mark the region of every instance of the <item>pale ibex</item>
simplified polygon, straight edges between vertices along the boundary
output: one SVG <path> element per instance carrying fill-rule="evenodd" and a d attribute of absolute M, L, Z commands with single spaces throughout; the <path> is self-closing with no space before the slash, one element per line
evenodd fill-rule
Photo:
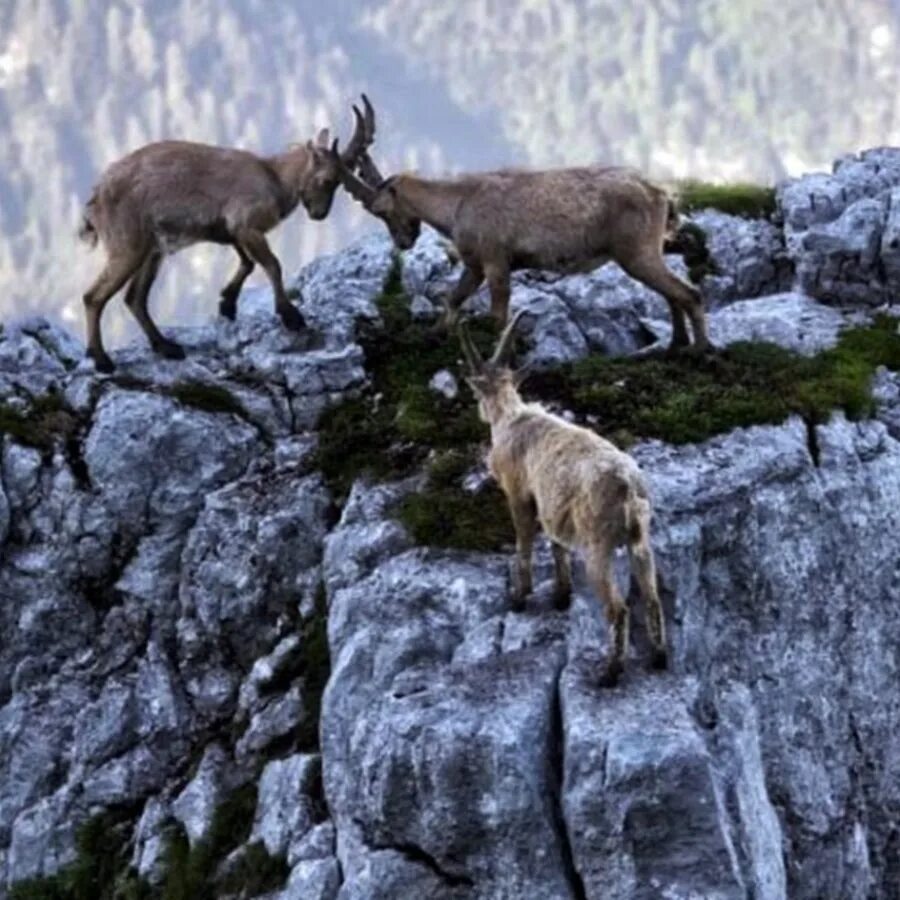
<path fill-rule="evenodd" d="M 147 145 L 112 164 L 103 174 L 84 210 L 79 236 L 93 246 L 101 239 L 108 257 L 104 269 L 83 297 L 87 319 L 87 351 L 99 371 L 110 372 L 115 367 L 103 347 L 100 322 L 105 304 L 121 288 L 129 282 L 125 300 L 157 354 L 172 359 L 185 358 L 181 346 L 161 334 L 149 315 L 147 298 L 163 256 L 200 241 L 232 245 L 241 259 L 236 273 L 221 292 L 220 314 L 233 320 L 240 289 L 257 262 L 264 268 L 274 291 L 275 309 L 287 329 L 298 330 L 305 325 L 302 314 L 290 303 L 283 284 L 281 267 L 264 235 L 293 212 L 301 201 L 312 219 L 325 219 L 340 181 L 340 165 L 353 167 L 374 138 L 374 110 L 363 94 L 364 114 L 354 105 L 355 130 L 346 150 L 337 161 L 329 149 L 328 129 L 321 130 L 315 142 L 295 145 L 279 155 L 265 158 L 246 151 L 183 141 L 165 141 Z"/>
<path fill-rule="evenodd" d="M 588 577 L 605 606 L 610 627 L 611 651 L 600 684 L 614 686 L 623 670 L 628 646 L 629 612 L 614 579 L 614 552 L 625 544 L 645 608 L 654 668 L 665 669 L 667 658 L 664 618 L 656 586 L 655 564 L 649 538 L 651 508 L 643 478 L 635 460 L 595 433 L 552 414 L 537 403 L 524 403 L 517 389 L 522 376 L 506 365 L 520 311 L 507 325 L 491 358 L 484 362 L 462 322 L 459 335 L 469 371 L 467 380 L 478 400 L 480 417 L 490 425 L 492 445 L 488 460 L 490 471 L 506 495 L 515 530 L 517 550 L 516 606 L 521 609 L 532 587 L 531 553 L 538 522 L 551 541 L 556 574 L 555 597 L 557 608 L 567 609 L 571 593 L 570 550 L 578 548 L 585 553 Z"/>
<path fill-rule="evenodd" d="M 386 224 L 398 249 L 410 249 L 418 238 L 421 220 L 426 222 L 452 241 L 465 267 L 458 283 L 446 301 L 446 322 L 455 323 L 460 305 L 487 279 L 491 298 L 491 313 L 502 323 L 507 320 L 510 295 L 510 272 L 520 269 L 539 269 L 568 273 L 589 271 L 613 259 L 631 276 L 660 293 L 669 304 L 673 326 L 671 349 L 690 345 L 685 316 L 690 319 L 694 337 L 693 352 L 701 352 L 709 347 L 704 309 L 698 291 L 668 270 L 663 259 L 664 242 L 678 224 L 675 205 L 665 191 L 629 169 L 609 167 L 583 167 L 530 172 L 504 170 L 435 181 L 407 173 L 384 179 L 366 152 L 360 164 L 361 179 L 347 165 L 341 165 L 336 141 L 331 150 L 347 192 Z"/>

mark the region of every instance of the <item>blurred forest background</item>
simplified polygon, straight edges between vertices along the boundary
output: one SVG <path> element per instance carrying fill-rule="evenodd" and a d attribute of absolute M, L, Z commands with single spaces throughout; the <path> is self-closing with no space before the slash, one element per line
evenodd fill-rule
<path fill-rule="evenodd" d="M 429 174 L 510 164 L 534 166 L 602 161 L 636 165 L 659 177 L 683 176 L 768 182 L 829 164 L 834 157 L 866 146 L 900 143 L 900 56 L 897 51 L 900 0 L 486 0 L 296 0 L 107 0 L 1 0 L 0 5 L 0 320 L 41 312 L 81 330 L 81 294 L 102 262 L 74 238 L 82 206 L 103 167 L 147 141 L 176 137 L 273 152 L 327 124 L 346 137 L 350 129 L 349 103 L 364 89 L 380 113 L 375 155 L 385 172 L 411 166 Z M 217 294 L 234 264 L 230 249 L 198 246 L 167 262 L 152 302 L 163 324 L 205 322 L 215 315 Z M 377 225 L 340 193 L 326 223 L 309 223 L 301 210 L 273 236 L 287 272 Z M 121 303 L 108 307 L 106 329 L 114 346 L 135 332 Z"/>

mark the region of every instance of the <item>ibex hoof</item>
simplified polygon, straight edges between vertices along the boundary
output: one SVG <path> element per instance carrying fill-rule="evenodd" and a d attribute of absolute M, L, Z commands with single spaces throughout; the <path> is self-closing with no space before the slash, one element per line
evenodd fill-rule
<path fill-rule="evenodd" d="M 598 685 L 603 688 L 613 688 L 619 683 L 623 670 L 621 663 L 615 661 L 609 663 L 604 671 L 598 679 Z"/>
<path fill-rule="evenodd" d="M 95 370 L 99 373 L 109 374 L 115 371 L 115 366 L 111 358 L 104 351 L 93 351 L 89 350 L 86 355 L 94 361 Z"/>
<path fill-rule="evenodd" d="M 185 359 L 185 350 L 179 345 L 171 340 L 157 345 L 153 349 L 156 354 L 164 358 L 172 360 L 181 360 Z"/>
<path fill-rule="evenodd" d="M 279 314 L 285 327 L 289 330 L 294 331 L 301 331 L 305 326 L 305 320 L 302 314 L 293 306 L 287 306 L 279 310 Z"/>
<path fill-rule="evenodd" d="M 651 656 L 651 668 L 657 671 L 662 671 L 668 669 L 668 652 L 664 649 L 654 649 Z"/>
<path fill-rule="evenodd" d="M 559 611 L 566 611 L 570 608 L 571 602 L 571 589 L 559 589 L 555 591 L 553 596 L 555 609 Z"/>
<path fill-rule="evenodd" d="M 237 309 L 235 300 L 223 299 L 219 304 L 219 312 L 221 316 L 231 321 L 235 321 Z"/>

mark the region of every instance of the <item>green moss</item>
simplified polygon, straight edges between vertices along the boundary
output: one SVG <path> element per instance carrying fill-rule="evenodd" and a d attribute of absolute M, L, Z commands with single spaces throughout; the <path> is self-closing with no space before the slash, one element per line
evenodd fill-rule
<path fill-rule="evenodd" d="M 76 861 L 51 877 L 32 879 L 15 884 L 10 889 L 9 900 L 144 900 L 151 896 L 150 888 L 129 869 L 130 856 L 128 839 L 132 825 L 112 811 L 87 821 L 78 831 L 76 838 Z"/>
<path fill-rule="evenodd" d="M 405 497 L 398 506 L 397 515 L 417 543 L 435 546 L 450 547 L 483 552 L 498 551 L 515 540 L 505 497 L 493 483 L 475 493 L 464 491 L 461 482 L 476 461 L 471 453 L 450 450 L 437 455 L 430 465 L 426 484 L 423 490 Z"/>
<path fill-rule="evenodd" d="M 254 897 L 276 890 L 284 885 L 290 873 L 290 869 L 284 856 L 270 856 L 262 842 L 255 842 L 247 846 L 233 867 L 219 882 L 217 896 Z"/>
<path fill-rule="evenodd" d="M 878 364 L 900 369 L 900 337 L 897 333 L 897 320 L 884 317 L 870 326 L 845 330 L 835 348 L 806 358 L 774 345 L 761 342 L 739 342 L 702 361 L 687 358 L 630 360 L 592 356 L 573 365 L 534 376 L 528 383 L 527 391 L 548 402 L 560 403 L 593 423 L 608 436 L 626 446 L 641 438 L 656 438 L 672 443 L 697 442 L 738 427 L 779 422 L 794 413 L 815 424 L 826 421 L 834 409 L 843 409 L 849 418 L 858 419 L 872 414 L 871 378 Z"/>
<path fill-rule="evenodd" d="M 331 489 L 340 497 L 346 496 L 353 481 L 364 473 L 375 479 L 397 478 L 416 471 L 432 449 L 462 448 L 484 437 L 484 428 L 478 419 L 475 405 L 464 389 L 452 401 L 428 388 L 429 379 L 441 368 L 461 374 L 458 367 L 459 349 L 456 339 L 431 324 L 415 321 L 409 311 L 409 301 L 403 294 L 398 261 L 394 262 L 386 280 L 384 292 L 377 302 L 382 323 L 359 323 L 358 329 L 372 386 L 361 397 L 350 399 L 326 411 L 320 421 L 317 463 Z M 472 322 L 473 339 L 483 352 L 489 352 L 498 334 L 492 321 L 483 317 Z"/>
<path fill-rule="evenodd" d="M 78 430 L 79 424 L 77 416 L 67 405 L 63 397 L 57 393 L 48 394 L 33 398 L 26 409 L 21 410 L 8 404 L 0 403 L 0 434 L 7 434 L 19 443 L 48 452 L 56 443 L 68 441 Z"/>
<path fill-rule="evenodd" d="M 776 211 L 775 188 L 746 183 L 724 184 L 715 184 L 690 179 L 679 182 L 677 188 L 679 210 L 687 212 L 710 208 L 716 209 L 728 214 L 750 218 L 768 218 Z"/>
<path fill-rule="evenodd" d="M 244 417 L 246 413 L 242 405 L 232 393 L 220 385 L 191 381 L 185 381 L 173 385 L 166 391 L 169 395 L 182 404 L 205 412 L 237 415 Z"/>
<path fill-rule="evenodd" d="M 165 864 L 166 873 L 161 895 L 162 900 L 215 900 L 227 891 L 217 879 L 217 869 L 225 858 L 248 839 L 251 831 L 257 800 L 256 784 L 250 783 L 232 793 L 216 810 L 208 834 L 191 848 L 184 830 L 179 826 L 173 829 L 167 849 Z M 260 847 L 250 851 L 267 882 L 262 890 L 242 894 L 247 897 L 279 885 L 268 883 L 277 871 L 286 876 L 283 860 L 270 860 L 266 853 L 266 865 L 260 865 Z M 253 873 L 246 870 L 239 861 L 235 872 L 230 872 L 227 878 L 251 878 Z M 237 885 L 233 893 L 238 893 L 242 885 Z"/>

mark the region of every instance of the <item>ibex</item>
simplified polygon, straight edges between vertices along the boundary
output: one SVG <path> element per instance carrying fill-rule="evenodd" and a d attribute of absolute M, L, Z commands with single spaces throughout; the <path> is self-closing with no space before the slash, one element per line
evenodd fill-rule
<path fill-rule="evenodd" d="M 651 508 L 642 475 L 633 459 L 591 430 L 570 423 L 546 411 L 540 404 L 524 402 L 517 389 L 522 377 L 506 365 L 520 311 L 507 325 L 490 360 L 484 362 L 462 322 L 458 331 L 469 372 L 467 380 L 478 400 L 480 417 L 491 426 L 491 446 L 488 467 L 505 494 L 515 530 L 517 552 L 516 605 L 520 610 L 532 588 L 531 553 L 538 522 L 551 541 L 556 574 L 555 599 L 557 608 L 568 608 L 571 592 L 570 550 L 578 548 L 585 552 L 588 577 L 605 606 L 610 627 L 611 651 L 600 684 L 613 687 L 623 670 L 628 647 L 629 611 L 615 583 L 613 566 L 615 549 L 625 544 L 645 607 L 654 668 L 662 669 L 668 666 L 664 620 L 656 584 L 655 564 L 649 538 Z"/>
<path fill-rule="evenodd" d="M 689 317 L 694 336 L 693 353 L 709 348 L 704 310 L 698 291 L 668 270 L 663 259 L 664 242 L 678 224 L 675 205 L 665 191 L 630 169 L 598 166 L 529 172 L 504 170 L 435 181 L 407 173 L 384 179 L 366 152 L 361 158 L 360 178 L 340 162 L 336 141 L 331 150 L 343 183 L 350 194 L 386 224 L 398 249 L 410 249 L 417 239 L 423 220 L 452 241 L 464 266 L 462 277 L 446 301 L 446 320 L 449 326 L 457 320 L 459 307 L 488 279 L 492 313 L 502 324 L 508 319 L 511 271 L 529 268 L 569 273 L 589 271 L 613 259 L 631 276 L 663 295 L 670 308 L 673 326 L 671 350 L 690 345 L 684 316 Z"/>
<path fill-rule="evenodd" d="M 302 314 L 290 303 L 283 285 L 281 266 L 264 235 L 292 213 L 301 201 L 313 220 L 326 218 L 340 179 L 340 165 L 352 167 L 374 138 L 375 122 L 373 108 L 363 94 L 364 114 L 354 105 L 355 130 L 345 152 L 336 160 L 330 151 L 328 129 L 323 129 L 314 141 L 292 146 L 282 154 L 266 158 L 241 150 L 181 141 L 165 141 L 146 145 L 112 164 L 103 174 L 85 208 L 79 236 L 93 247 L 101 239 L 108 258 L 104 269 L 84 295 L 87 321 L 87 351 L 98 371 L 109 372 L 115 367 L 103 346 L 100 323 L 104 306 L 128 282 L 125 302 L 138 321 L 155 352 L 170 359 L 184 359 L 182 347 L 159 332 L 148 311 L 148 295 L 164 255 L 203 241 L 234 246 L 240 261 L 236 273 L 221 292 L 220 314 L 233 320 L 241 287 L 258 262 L 266 272 L 274 291 L 275 309 L 287 329 L 298 330 L 305 325 Z"/>

